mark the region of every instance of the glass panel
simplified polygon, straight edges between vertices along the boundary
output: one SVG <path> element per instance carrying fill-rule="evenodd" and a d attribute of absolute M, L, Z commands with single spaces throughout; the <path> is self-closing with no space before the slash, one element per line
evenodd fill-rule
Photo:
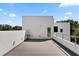
<path fill-rule="evenodd" d="M 54 26 L 54 32 L 58 32 L 58 27 L 56 26 Z"/>

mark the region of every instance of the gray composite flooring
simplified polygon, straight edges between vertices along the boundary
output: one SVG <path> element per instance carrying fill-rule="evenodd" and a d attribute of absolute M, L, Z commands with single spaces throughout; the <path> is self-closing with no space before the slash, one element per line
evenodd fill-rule
<path fill-rule="evenodd" d="M 22 43 L 18 46 L 8 53 L 7 52 L 6 56 L 67 56 L 62 50 L 58 48 L 58 46 L 53 42 L 55 41 L 49 40 L 45 41 L 43 41 L 37 42 L 27 41 Z"/>

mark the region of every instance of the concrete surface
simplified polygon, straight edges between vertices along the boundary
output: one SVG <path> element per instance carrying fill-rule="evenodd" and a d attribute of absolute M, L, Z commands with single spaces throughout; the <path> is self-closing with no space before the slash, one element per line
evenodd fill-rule
<path fill-rule="evenodd" d="M 57 47 L 58 46 L 54 43 L 55 42 L 51 40 L 47 40 L 48 41 L 33 42 L 35 41 L 28 41 L 24 42 L 11 51 L 10 52 L 5 55 L 7 56 L 66 56 L 66 55 L 62 50 Z"/>
<path fill-rule="evenodd" d="M 22 29 L 26 31 L 25 39 L 26 37 L 27 39 L 27 34 L 30 34 L 30 38 L 33 39 L 49 39 L 53 36 L 53 29 L 54 21 L 53 16 L 22 16 Z M 51 36 L 51 37 L 48 37 L 47 34 L 47 28 L 50 27 L 51 29 L 51 34 L 50 32 Z"/>
<path fill-rule="evenodd" d="M 61 44 L 72 51 L 78 55 L 79 55 L 79 45 L 78 45 L 67 40 L 61 38 L 55 35 L 54 34 L 53 39 Z"/>
<path fill-rule="evenodd" d="M 0 31 L 0 56 L 1 56 L 8 52 L 18 45 L 24 41 L 25 31 L 23 30 L 17 30 L 15 31 Z"/>

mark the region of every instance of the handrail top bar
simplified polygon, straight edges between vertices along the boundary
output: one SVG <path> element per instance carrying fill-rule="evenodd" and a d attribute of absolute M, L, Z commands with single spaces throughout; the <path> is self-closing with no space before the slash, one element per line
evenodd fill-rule
<path fill-rule="evenodd" d="M 64 35 L 67 36 L 79 38 L 79 36 L 73 35 L 69 35 L 62 33 L 53 33 L 56 34 L 62 34 L 64 37 Z"/>

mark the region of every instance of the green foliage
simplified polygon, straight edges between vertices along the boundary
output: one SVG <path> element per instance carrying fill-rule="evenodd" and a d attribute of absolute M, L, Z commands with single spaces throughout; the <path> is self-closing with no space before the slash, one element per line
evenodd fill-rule
<path fill-rule="evenodd" d="M 12 30 L 22 30 L 22 27 L 20 26 L 16 26 L 12 27 L 11 25 L 5 24 L 0 24 L 0 31 Z"/>
<path fill-rule="evenodd" d="M 0 30 L 3 30 L 3 26 L 1 24 L 0 26 Z"/>
<path fill-rule="evenodd" d="M 12 26 L 7 24 L 6 24 L 2 26 L 2 29 L 5 30 L 12 30 Z"/>
<path fill-rule="evenodd" d="M 75 34 L 77 36 L 79 36 L 79 28 L 75 29 L 74 35 Z"/>
<path fill-rule="evenodd" d="M 15 26 L 14 25 L 13 30 L 22 30 L 22 27 L 20 26 Z"/>

